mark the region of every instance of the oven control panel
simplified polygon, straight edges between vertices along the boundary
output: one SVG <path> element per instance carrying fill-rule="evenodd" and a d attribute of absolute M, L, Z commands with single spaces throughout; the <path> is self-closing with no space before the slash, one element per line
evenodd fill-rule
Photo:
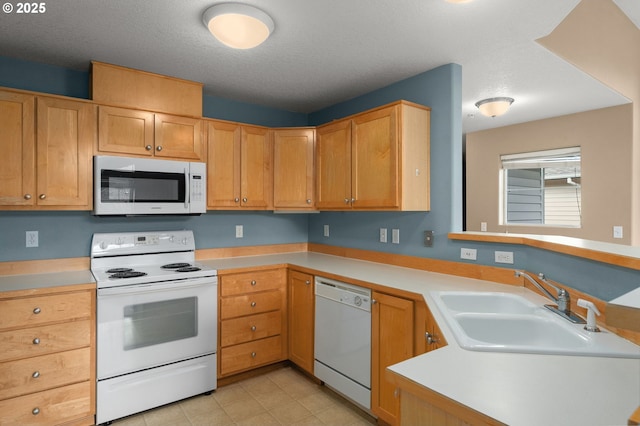
<path fill-rule="evenodd" d="M 91 257 L 117 256 L 122 255 L 153 253 L 166 253 L 176 251 L 195 251 L 195 245 L 193 231 L 183 231 L 153 232 L 135 232 L 113 233 L 97 233 L 93 235 L 91 250 Z"/>

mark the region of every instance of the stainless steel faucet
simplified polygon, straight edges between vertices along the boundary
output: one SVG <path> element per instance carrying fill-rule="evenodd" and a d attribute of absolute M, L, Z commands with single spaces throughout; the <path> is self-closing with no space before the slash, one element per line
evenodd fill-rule
<path fill-rule="evenodd" d="M 570 297 L 568 291 L 547 279 L 543 273 L 538 273 L 538 278 L 546 284 L 553 288 L 556 292 L 557 296 L 552 295 L 547 289 L 525 272 L 517 270 L 515 270 L 515 277 L 523 277 L 544 293 L 548 298 L 555 302 L 558 306 L 545 305 L 546 308 L 572 322 L 581 324 L 585 323 L 584 319 L 571 312 Z"/>

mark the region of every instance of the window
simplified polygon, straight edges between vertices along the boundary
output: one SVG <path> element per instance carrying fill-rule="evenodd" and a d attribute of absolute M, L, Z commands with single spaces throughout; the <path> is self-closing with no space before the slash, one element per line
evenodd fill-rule
<path fill-rule="evenodd" d="M 503 196 L 501 198 L 501 224 L 542 225 L 581 227 L 581 155 L 579 147 L 515 154 L 501 155 Z"/>

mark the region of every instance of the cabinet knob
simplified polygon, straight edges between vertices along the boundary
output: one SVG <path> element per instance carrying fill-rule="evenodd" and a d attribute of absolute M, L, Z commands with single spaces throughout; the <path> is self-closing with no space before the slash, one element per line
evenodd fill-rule
<path fill-rule="evenodd" d="M 32 198 L 31 194 L 25 194 L 24 197 L 25 200 L 30 200 Z"/>
<path fill-rule="evenodd" d="M 35 371 L 32 375 L 33 378 L 37 378 L 41 376 L 40 375 L 39 371 Z"/>
<path fill-rule="evenodd" d="M 255 307 L 256 306 L 256 302 L 254 301 L 255 302 L 251 302 L 251 307 Z"/>
<path fill-rule="evenodd" d="M 40 194 L 39 197 L 39 199 L 44 200 L 46 198 L 46 194 Z"/>
<path fill-rule="evenodd" d="M 146 145 L 145 148 L 147 151 L 151 151 L 152 150 L 152 146 L 150 145 Z"/>
<path fill-rule="evenodd" d="M 162 146 L 157 146 L 156 149 L 158 152 L 162 151 L 163 147 L 162 149 Z"/>
<path fill-rule="evenodd" d="M 246 203 L 248 200 L 245 196 L 242 200 L 242 201 Z"/>
<path fill-rule="evenodd" d="M 257 284 L 255 280 L 252 280 L 251 283 L 252 286 L 255 286 Z"/>
<path fill-rule="evenodd" d="M 311 204 L 312 200 L 310 199 L 308 199 L 306 200 L 307 204 Z"/>
<path fill-rule="evenodd" d="M 252 352 L 251 355 L 252 358 L 255 358 L 257 354 L 255 353 L 257 352 Z"/>
<path fill-rule="evenodd" d="M 437 336 L 430 334 L 432 333 L 426 332 L 425 335 L 426 340 L 428 344 L 433 344 L 438 343 L 438 339 Z"/>
<path fill-rule="evenodd" d="M 305 283 L 306 285 L 310 285 L 310 280 L 306 280 Z"/>
<path fill-rule="evenodd" d="M 234 200 L 237 204 L 240 200 L 237 196 Z"/>
<path fill-rule="evenodd" d="M 33 309 L 33 313 L 36 314 L 42 313 L 41 312 L 41 308 L 37 307 Z"/>
<path fill-rule="evenodd" d="M 352 204 L 357 200 L 355 198 L 351 198 L 351 204 Z"/>
<path fill-rule="evenodd" d="M 33 342 L 34 345 L 36 345 L 40 344 L 40 339 L 38 338 L 34 338 L 32 342 Z"/>
<path fill-rule="evenodd" d="M 256 329 L 257 329 L 255 325 L 253 326 L 251 326 L 251 331 L 256 331 Z"/>
<path fill-rule="evenodd" d="M 345 203 L 345 204 L 349 204 L 349 199 L 347 198 L 344 199 Z"/>
<path fill-rule="evenodd" d="M 40 413 L 40 409 L 37 407 L 33 409 L 32 412 L 33 415 L 38 415 Z"/>
<path fill-rule="evenodd" d="M 375 299 L 372 299 L 371 302 L 372 304 L 376 304 L 379 302 Z"/>

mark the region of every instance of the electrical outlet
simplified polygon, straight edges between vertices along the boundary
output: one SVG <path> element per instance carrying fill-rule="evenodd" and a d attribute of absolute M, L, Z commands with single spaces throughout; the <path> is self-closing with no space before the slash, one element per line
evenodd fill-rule
<path fill-rule="evenodd" d="M 387 228 L 380 228 L 379 231 L 379 241 L 382 243 L 387 243 Z"/>
<path fill-rule="evenodd" d="M 460 257 L 462 259 L 472 260 L 476 260 L 477 258 L 477 251 L 476 249 L 466 248 L 461 248 Z"/>
<path fill-rule="evenodd" d="M 486 232 L 487 230 L 487 222 L 481 222 L 481 232 Z"/>
<path fill-rule="evenodd" d="M 514 262 L 513 252 L 501 251 L 495 251 L 495 263 L 511 264 L 515 263 Z"/>
<path fill-rule="evenodd" d="M 330 228 L 328 224 L 325 224 L 323 227 L 323 233 L 324 237 L 329 237 L 330 235 Z"/>
<path fill-rule="evenodd" d="M 399 229 L 392 229 L 392 243 L 395 244 L 399 244 L 400 242 L 400 233 Z"/>
<path fill-rule="evenodd" d="M 243 225 L 236 225 L 235 230 L 236 238 L 243 238 Z"/>
<path fill-rule="evenodd" d="M 26 247 L 38 247 L 39 245 L 39 238 L 38 231 L 26 231 Z"/>
<path fill-rule="evenodd" d="M 617 238 L 619 239 L 623 238 L 623 226 L 613 226 L 613 238 Z"/>
<path fill-rule="evenodd" d="M 432 247 L 433 245 L 434 232 L 431 230 L 428 230 L 424 231 L 424 246 L 427 247 Z"/>

